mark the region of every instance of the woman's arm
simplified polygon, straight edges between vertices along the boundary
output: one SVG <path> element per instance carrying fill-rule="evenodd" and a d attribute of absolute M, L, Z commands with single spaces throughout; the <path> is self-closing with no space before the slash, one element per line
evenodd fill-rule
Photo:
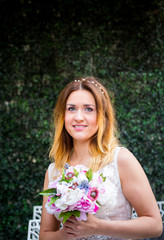
<path fill-rule="evenodd" d="M 48 213 L 45 207 L 45 205 L 47 201 L 47 197 L 44 196 L 43 199 L 42 209 L 41 224 L 40 229 L 39 240 L 72 240 L 74 236 L 74 234 L 71 235 L 71 236 L 65 232 L 65 228 L 60 229 L 60 223 L 55 217 L 55 216 Z M 49 181 L 48 176 L 48 172 L 47 170 L 45 177 L 44 186 L 44 190 L 47 189 L 48 189 L 48 185 Z"/>
<path fill-rule="evenodd" d="M 131 152 L 124 148 L 121 148 L 118 155 L 118 165 L 120 178 L 123 191 L 125 196 L 130 203 L 135 209 L 138 215 L 138 218 L 129 220 L 108 221 L 95 218 L 94 216 L 89 216 L 87 221 L 78 222 L 73 218 L 66 222 L 65 226 L 68 231 L 71 232 L 79 237 L 90 235 L 92 234 L 97 235 L 105 235 L 128 239 L 129 238 L 136 239 L 160 236 L 163 228 L 160 213 L 153 193 L 147 178 L 142 168 L 139 163 Z"/>
<path fill-rule="evenodd" d="M 112 235 L 113 236 L 125 238 L 134 238 L 136 239 L 160 236 L 163 228 L 160 213 L 153 193 L 147 178 L 141 166 L 132 153 L 125 148 L 121 148 L 118 155 L 118 165 L 120 178 L 123 191 L 125 196 L 130 203 L 135 209 L 138 215 L 138 218 L 132 220 L 124 221 L 112 221 L 109 223 L 110 227 L 109 228 Z M 104 228 L 105 230 L 105 223 Z"/>

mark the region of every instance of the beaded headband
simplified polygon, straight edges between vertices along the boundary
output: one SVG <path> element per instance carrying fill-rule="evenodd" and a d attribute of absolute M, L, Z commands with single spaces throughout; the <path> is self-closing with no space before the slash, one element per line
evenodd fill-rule
<path fill-rule="evenodd" d="M 74 80 L 75 82 L 88 81 L 86 82 L 90 83 L 99 88 L 102 93 L 103 94 L 104 94 L 104 90 L 103 92 L 101 85 L 100 87 L 96 82 L 88 80 L 87 81 L 84 77 L 82 80 Z"/>

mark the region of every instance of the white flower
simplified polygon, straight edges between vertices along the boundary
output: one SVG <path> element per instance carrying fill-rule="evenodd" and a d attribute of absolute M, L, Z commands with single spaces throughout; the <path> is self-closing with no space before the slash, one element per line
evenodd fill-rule
<path fill-rule="evenodd" d="M 68 189 L 64 192 L 63 192 L 61 197 L 55 201 L 55 203 L 56 207 L 62 210 L 64 210 L 70 205 L 72 205 L 79 201 L 82 197 L 82 191 L 79 189 L 78 188 L 74 190 L 70 188 L 66 188 Z"/>
<path fill-rule="evenodd" d="M 85 174 L 79 174 L 76 179 L 77 183 L 79 184 L 83 181 L 88 181 L 88 179 Z"/>
<path fill-rule="evenodd" d="M 73 189 L 69 188 L 67 193 L 66 200 L 66 201 L 68 205 L 73 205 L 74 204 L 81 199 L 83 194 L 82 191 L 78 188 L 77 187 L 74 191 Z"/>
<path fill-rule="evenodd" d="M 57 195 L 60 195 L 65 193 L 66 191 L 67 193 L 68 184 L 65 182 L 59 182 L 57 185 Z"/>
<path fill-rule="evenodd" d="M 67 207 L 67 206 L 66 202 L 62 201 L 62 198 L 60 198 L 55 201 L 55 206 L 61 210 L 65 210 Z"/>

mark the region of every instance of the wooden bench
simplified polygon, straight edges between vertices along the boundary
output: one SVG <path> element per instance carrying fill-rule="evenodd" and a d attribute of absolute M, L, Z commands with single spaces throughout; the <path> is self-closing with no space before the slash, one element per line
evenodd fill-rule
<path fill-rule="evenodd" d="M 33 219 L 31 220 L 29 220 L 28 229 L 28 233 L 27 240 L 39 240 L 40 223 L 41 218 L 42 206 L 34 206 L 33 209 Z M 159 207 L 163 223 L 164 223 L 164 201 L 159 201 L 157 202 Z M 152 238 L 152 240 L 160 239 L 162 240 L 164 239 L 164 235 L 162 233 L 162 236 L 158 238 Z M 137 216 L 137 215 L 134 209 L 133 210 L 132 218 L 136 218 Z"/>

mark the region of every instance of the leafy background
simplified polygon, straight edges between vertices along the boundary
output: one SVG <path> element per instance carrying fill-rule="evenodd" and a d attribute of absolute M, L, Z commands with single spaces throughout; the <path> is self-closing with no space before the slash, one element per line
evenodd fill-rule
<path fill-rule="evenodd" d="M 32 218 L 32 205 L 41 205 L 42 199 L 38 194 L 42 189 L 45 172 L 50 162 L 48 155 L 51 140 L 52 124 L 52 112 L 58 95 L 66 83 L 80 76 L 87 75 L 93 75 L 101 79 L 102 83 L 109 89 L 116 109 L 121 142 L 135 154 L 147 174 L 157 200 L 163 200 L 163 170 L 164 166 L 162 140 L 164 129 L 162 120 L 164 115 L 163 107 L 164 49 L 164 6 L 163 1 L 147 0 L 143 1 L 121 0 L 114 1 L 84 0 L 58 0 L 54 1 L 32 0 L 0 0 L 0 112 L 0 160 L 1 191 L 0 200 L 0 211 L 1 215 L 0 232 L 0 239 L 27 239 L 28 220 Z"/>

